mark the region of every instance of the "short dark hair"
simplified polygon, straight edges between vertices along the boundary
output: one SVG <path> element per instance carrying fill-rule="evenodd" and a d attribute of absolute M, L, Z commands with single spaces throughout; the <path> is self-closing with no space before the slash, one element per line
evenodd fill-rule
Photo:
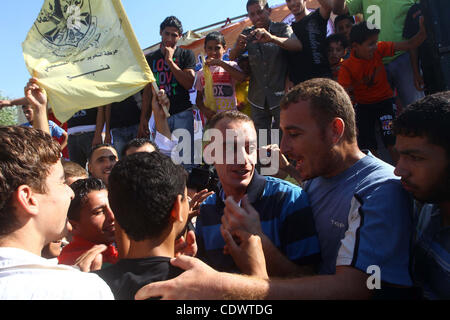
<path fill-rule="evenodd" d="M 247 115 L 243 113 L 236 110 L 230 110 L 224 112 L 218 113 L 212 117 L 209 121 L 206 126 L 206 129 L 211 129 L 216 127 L 218 122 L 226 118 L 226 119 L 233 120 L 241 121 L 250 122 L 253 124 L 253 120 Z"/>
<path fill-rule="evenodd" d="M 174 164 L 171 158 L 158 152 L 151 153 L 137 153 L 126 157 L 117 163 L 112 170 L 109 179 L 109 201 L 116 220 L 131 240 L 141 241 L 158 237 L 166 230 L 170 222 L 170 214 L 178 195 L 184 196 L 186 186 L 187 172 L 179 165 Z"/>
<path fill-rule="evenodd" d="M 84 177 L 82 176 L 88 177 L 88 173 L 85 168 L 82 167 L 82 166 L 75 162 L 71 161 L 62 160 L 62 163 L 66 179 L 74 177 Z"/>
<path fill-rule="evenodd" d="M 15 210 L 11 202 L 13 193 L 22 185 L 27 185 L 37 192 L 43 194 L 47 192 L 46 179 L 50 172 L 50 168 L 60 160 L 60 155 L 61 151 L 60 146 L 50 135 L 42 131 L 33 128 L 18 126 L 10 126 L 6 127 L 0 127 L 0 237 L 15 231 L 19 227 L 18 221 L 14 214 Z"/>
<path fill-rule="evenodd" d="M 90 161 L 91 163 L 91 159 L 94 152 L 99 149 L 104 147 L 113 149 L 115 150 L 114 146 L 110 144 L 106 143 L 100 143 L 102 144 L 98 144 L 92 147 L 87 158 L 89 163 Z"/>
<path fill-rule="evenodd" d="M 393 130 L 395 135 L 401 135 L 415 137 L 426 137 L 430 143 L 443 147 L 450 158 L 450 91 L 445 91 L 428 96 L 408 106 L 397 118 L 394 122 Z"/>
<path fill-rule="evenodd" d="M 167 27 L 174 27 L 178 29 L 180 36 L 183 34 L 183 29 L 181 21 L 176 17 L 174 16 L 170 16 L 166 18 L 165 19 L 160 25 L 160 31 L 162 31 Z"/>
<path fill-rule="evenodd" d="M 345 49 L 349 47 L 349 44 L 346 37 L 342 34 L 332 34 L 326 38 L 325 45 L 327 52 L 331 43 L 341 43 L 341 44 L 343 47 Z"/>
<path fill-rule="evenodd" d="M 213 31 L 213 32 L 207 34 L 206 38 L 205 36 L 204 46 L 206 47 L 207 42 L 212 41 L 216 41 L 223 45 L 221 46 L 226 46 L 226 43 L 225 38 L 223 34 L 217 31 Z"/>
<path fill-rule="evenodd" d="M 264 8 L 265 9 L 270 9 L 267 0 L 248 0 L 246 6 L 247 11 L 248 11 L 248 7 L 252 5 L 257 4 Z"/>
<path fill-rule="evenodd" d="M 357 133 L 354 108 L 350 98 L 344 88 L 338 83 L 330 79 L 322 78 L 317 78 L 305 81 L 292 88 L 282 99 L 280 105 L 282 110 L 288 108 L 291 104 L 299 102 L 301 100 L 310 102 L 310 111 L 312 116 L 323 129 L 335 118 L 341 118 L 345 124 L 344 139 L 349 142 L 355 142 Z"/>
<path fill-rule="evenodd" d="M 353 24 L 355 24 L 355 21 L 354 17 L 348 14 L 342 14 L 344 15 L 339 15 L 335 18 L 334 23 L 335 29 L 337 29 L 337 24 L 342 21 L 347 20 L 348 20 Z"/>
<path fill-rule="evenodd" d="M 126 156 L 126 152 L 131 148 L 138 148 L 148 144 L 154 147 L 156 151 L 159 151 L 159 149 L 155 143 L 148 139 L 144 138 L 134 138 L 126 144 L 122 151 L 122 157 L 124 157 Z"/>
<path fill-rule="evenodd" d="M 352 29 L 350 33 L 350 40 L 351 44 L 355 43 L 360 44 L 364 43 L 369 38 L 374 35 L 378 35 L 380 33 L 380 29 L 376 28 L 376 26 L 367 24 L 367 21 L 362 21 L 352 27 Z"/>
<path fill-rule="evenodd" d="M 94 178 L 88 178 L 86 179 L 81 179 L 76 181 L 72 184 L 70 186 L 74 192 L 75 195 L 69 207 L 68 214 L 68 218 L 71 220 L 79 221 L 80 217 L 80 214 L 82 207 L 86 202 L 88 194 L 94 191 L 99 191 L 108 189 L 101 179 Z"/>

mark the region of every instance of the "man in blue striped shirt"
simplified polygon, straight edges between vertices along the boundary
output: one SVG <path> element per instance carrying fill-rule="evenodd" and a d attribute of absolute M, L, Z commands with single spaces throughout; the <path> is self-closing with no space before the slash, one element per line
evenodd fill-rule
<path fill-rule="evenodd" d="M 224 254 L 225 242 L 221 233 L 221 226 L 232 234 L 236 230 L 249 230 L 261 237 L 269 276 L 285 276 L 312 273 L 312 267 L 320 261 L 320 248 L 312 213 L 306 193 L 301 188 L 283 180 L 259 175 L 255 169 L 257 154 L 257 137 L 253 122 L 249 117 L 236 111 L 228 111 L 215 116 L 209 123 L 209 130 L 216 130 L 215 140 L 208 145 L 214 145 L 214 159 L 209 159 L 215 166 L 220 182 L 220 192 L 209 197 L 202 206 L 196 224 L 196 233 L 199 250 L 198 257 L 211 266 L 218 270 L 230 272 L 241 272 L 230 255 Z M 253 215 L 244 214 L 240 215 L 225 209 L 225 201 L 233 201 L 244 207 L 249 204 L 256 208 Z M 209 151 L 207 146 L 204 155 L 207 159 Z"/>

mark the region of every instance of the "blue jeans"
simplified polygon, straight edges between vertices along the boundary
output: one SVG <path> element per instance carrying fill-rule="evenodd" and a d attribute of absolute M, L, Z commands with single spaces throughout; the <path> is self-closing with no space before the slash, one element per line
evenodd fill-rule
<path fill-rule="evenodd" d="M 191 168 L 198 166 L 194 164 L 194 120 L 193 113 L 191 107 L 189 109 L 171 116 L 168 120 L 168 124 L 170 129 L 172 133 L 177 129 L 186 129 L 190 134 L 191 142 L 190 140 L 191 148 L 191 159 L 190 163 L 185 164 L 185 163 L 182 164 L 185 169 L 189 172 L 193 169 Z M 184 156 L 183 155 L 181 150 L 180 157 Z M 178 141 L 182 143 L 182 140 Z"/>
<path fill-rule="evenodd" d="M 93 138 L 94 138 L 94 131 L 90 132 L 84 132 L 72 134 L 68 135 L 68 148 L 69 156 L 70 160 L 77 163 L 85 169 L 88 156 L 91 150 Z"/>
<path fill-rule="evenodd" d="M 131 126 L 111 129 L 111 133 L 113 142 L 113 146 L 116 150 L 120 159 L 122 158 L 121 154 L 123 149 L 129 141 L 130 141 L 137 137 L 138 130 L 139 126 L 138 124 Z"/>
<path fill-rule="evenodd" d="M 423 91 L 418 91 L 414 84 L 414 76 L 410 60 L 410 54 L 407 52 L 397 58 L 393 61 L 385 65 L 389 83 L 393 89 L 397 89 L 398 95 L 401 102 L 404 108 L 410 104 L 415 102 L 421 99 L 425 96 Z"/>

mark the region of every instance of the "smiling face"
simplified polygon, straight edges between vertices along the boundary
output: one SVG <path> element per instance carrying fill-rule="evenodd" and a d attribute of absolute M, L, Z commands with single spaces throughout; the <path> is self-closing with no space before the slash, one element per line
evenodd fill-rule
<path fill-rule="evenodd" d="M 42 194 L 36 194 L 39 203 L 39 207 L 41 215 L 39 222 L 41 226 L 40 230 L 47 230 L 45 234 L 46 242 L 56 241 L 62 238 L 66 234 L 67 220 L 67 214 L 71 201 L 74 197 L 74 193 L 70 187 L 65 182 L 64 170 L 60 161 L 52 166 L 46 179 L 46 192 Z"/>
<path fill-rule="evenodd" d="M 450 196 L 449 185 L 449 160 L 443 147 L 430 143 L 426 137 L 413 137 L 401 135 L 397 135 L 396 148 L 400 155 L 400 158 L 398 162 L 394 173 L 401 178 L 402 184 L 406 191 L 410 192 L 417 200 L 432 203 L 448 200 Z"/>
<path fill-rule="evenodd" d="M 223 56 L 225 52 L 226 51 L 224 45 L 219 42 L 215 40 L 209 40 L 205 45 L 205 52 L 208 58 L 218 59 L 222 59 Z"/>
<path fill-rule="evenodd" d="M 115 239 L 114 235 L 115 231 L 115 222 L 114 215 L 109 205 L 107 190 L 100 190 L 98 191 L 92 191 L 88 193 L 80 211 L 79 220 L 72 220 L 70 221 L 73 228 L 73 234 L 91 242 L 97 244 L 111 244 Z"/>
<path fill-rule="evenodd" d="M 350 33 L 353 26 L 353 22 L 348 19 L 346 19 L 339 21 L 336 25 L 336 31 L 337 33 L 345 35 L 348 40 L 350 40 Z"/>
<path fill-rule="evenodd" d="M 100 179 L 107 185 L 108 183 L 108 178 L 111 171 L 113 167 L 118 160 L 117 152 L 114 148 L 108 147 L 102 147 L 94 151 L 89 162 L 88 167 L 89 173 L 94 177 Z"/>
<path fill-rule="evenodd" d="M 311 115 L 310 106 L 310 102 L 299 100 L 298 102 L 292 103 L 286 108 L 281 110 L 280 119 L 280 126 L 283 132 L 280 149 L 282 153 L 290 159 L 297 161 L 296 168 L 303 180 L 308 180 L 320 176 L 325 176 L 334 169 L 331 162 L 332 157 L 331 152 L 333 143 L 331 141 L 329 129 L 319 126 L 318 121 Z"/>
<path fill-rule="evenodd" d="M 257 156 L 257 140 L 256 131 L 252 122 L 239 120 L 233 120 L 225 118 L 216 123 L 215 128 L 219 130 L 223 138 L 223 142 L 222 146 L 223 156 L 221 163 L 215 163 L 215 167 L 220 181 L 224 190 L 226 195 L 245 194 L 248 186 L 253 178 Z M 235 133 L 239 138 L 232 137 Z"/>

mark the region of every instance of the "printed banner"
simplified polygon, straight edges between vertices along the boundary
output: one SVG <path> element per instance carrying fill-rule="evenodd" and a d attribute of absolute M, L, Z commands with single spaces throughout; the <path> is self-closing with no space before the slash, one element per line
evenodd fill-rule
<path fill-rule="evenodd" d="M 29 73 L 38 79 L 41 86 L 46 90 L 50 107 L 59 121 L 65 122 L 80 110 L 92 108 L 123 100 L 141 90 L 149 83 L 155 80 L 132 29 L 120 0 L 45 0 L 40 13 L 22 45 L 25 62 Z"/>

